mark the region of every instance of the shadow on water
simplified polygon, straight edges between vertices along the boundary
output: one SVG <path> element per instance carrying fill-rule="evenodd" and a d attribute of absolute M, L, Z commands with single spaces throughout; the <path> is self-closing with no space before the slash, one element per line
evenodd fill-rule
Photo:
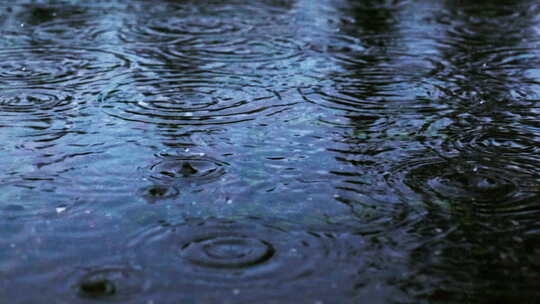
<path fill-rule="evenodd" d="M 436 40 L 442 67 L 433 77 L 443 103 L 447 104 L 450 111 L 444 113 L 445 126 L 439 130 L 445 137 L 421 139 L 427 150 L 412 155 L 391 171 L 387 179 L 401 194 L 404 199 L 421 201 L 428 210 L 426 222 L 416 225 L 414 229 L 426 241 L 412 252 L 411 257 L 414 278 L 405 284 L 421 298 L 444 302 L 465 301 L 469 303 L 488 303 L 507 300 L 531 302 L 539 297 L 533 282 L 538 276 L 537 253 L 529 247 L 538 240 L 539 187 L 538 159 L 535 152 L 538 142 L 521 115 L 530 116 L 535 107 L 535 81 L 527 76 L 527 68 L 538 64 L 536 50 L 538 39 L 534 29 L 537 25 L 530 2 L 480 2 L 472 4 L 448 1 L 442 11 L 434 17 L 446 27 L 445 35 Z"/>
<path fill-rule="evenodd" d="M 350 1 L 346 0 L 168 1 L 0 1 L 0 135 L 4 160 L 0 165 L 0 294 L 14 303 L 33 303 L 47 297 L 58 303 L 114 302 L 119 303 L 360 303 L 466 303 L 533 302 L 538 298 L 539 260 L 539 186 L 538 61 L 539 6 L 531 1 Z"/>

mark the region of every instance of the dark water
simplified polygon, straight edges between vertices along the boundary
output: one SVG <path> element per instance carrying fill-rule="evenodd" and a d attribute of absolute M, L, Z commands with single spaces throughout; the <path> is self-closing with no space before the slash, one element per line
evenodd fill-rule
<path fill-rule="evenodd" d="M 536 303 L 540 302 L 540 3 L 533 1 L 329 0 L 39 1 L 0 1 L 0 153 L 0 297 L 10 303 L 156 303 Z"/>

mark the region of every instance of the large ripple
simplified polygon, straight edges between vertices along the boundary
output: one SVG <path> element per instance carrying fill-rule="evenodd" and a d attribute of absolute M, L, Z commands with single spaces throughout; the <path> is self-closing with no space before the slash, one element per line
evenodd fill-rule
<path fill-rule="evenodd" d="M 231 3 L 214 2 L 210 1 L 203 5 L 191 5 L 187 3 L 162 3 L 158 6 L 140 3 L 136 7 L 138 14 L 133 16 L 129 15 L 125 18 L 124 25 L 119 32 L 119 36 L 122 41 L 140 43 L 171 43 L 186 42 L 196 38 L 203 39 L 210 39 L 218 37 L 240 37 L 255 26 L 260 26 L 272 24 L 276 25 L 275 18 L 283 10 L 278 6 L 261 0 L 255 5 L 249 2 Z"/>
<path fill-rule="evenodd" d="M 138 233 L 128 244 L 128 249 L 137 265 L 159 275 L 158 293 L 181 295 L 185 292 L 200 288 L 226 288 L 229 293 L 231 287 L 239 290 L 258 288 L 278 288 L 292 291 L 301 286 L 332 286 L 332 278 L 345 278 L 361 270 L 364 263 L 361 257 L 364 244 L 363 238 L 351 234 L 323 233 L 285 230 L 250 219 L 239 221 L 212 219 L 205 220 L 190 220 L 184 224 L 172 226 L 167 225 L 150 227 Z"/>
<path fill-rule="evenodd" d="M 53 43 L 57 44 L 66 45 L 73 43 L 74 41 L 80 45 L 81 44 L 88 45 L 97 41 L 106 42 L 105 37 L 113 33 L 111 27 L 107 28 L 105 22 L 99 19 L 99 15 L 91 15 L 88 16 L 50 21 L 36 26 L 33 31 L 33 40 L 45 44 L 45 43 L 49 44 Z"/>
<path fill-rule="evenodd" d="M 157 80 L 150 74 L 136 76 L 121 84 L 105 94 L 102 99 L 102 109 L 111 116 L 126 120 L 161 125 L 200 125 L 225 124 L 253 120 L 262 115 L 269 115 L 283 109 L 287 104 L 280 100 L 280 96 L 274 92 L 263 88 L 237 83 L 226 82 L 208 75 L 178 75 L 174 77 Z"/>
<path fill-rule="evenodd" d="M 467 153 L 480 153 L 493 156 L 498 156 L 502 155 L 510 158 L 516 156 L 523 158 L 527 156 L 534 158 L 538 158 L 538 152 L 540 148 L 540 138 L 536 135 L 525 128 L 517 125 L 516 126 L 489 124 L 482 124 L 484 125 L 464 130 L 462 128 L 458 134 L 449 138 L 452 140 L 448 140 L 444 143 L 449 149 Z"/>
<path fill-rule="evenodd" d="M 417 199 L 421 201 L 430 209 L 442 210 L 452 214 L 464 214 L 491 221 L 496 218 L 519 221 L 529 221 L 536 217 L 540 211 L 540 206 L 538 202 L 538 175 L 535 171 L 534 165 L 525 161 L 521 162 L 511 159 L 507 160 L 484 156 L 486 157 L 423 158 L 407 161 L 396 167 L 387 174 L 386 178 L 390 185 L 399 191 L 404 199 L 412 203 Z"/>
<path fill-rule="evenodd" d="M 188 43 L 174 44 L 164 48 L 164 52 L 169 60 L 176 58 L 191 59 L 195 59 L 207 62 L 236 63 L 255 62 L 268 62 L 289 61 L 293 59 L 299 59 L 303 53 L 302 46 L 293 39 L 285 36 L 270 36 L 260 33 L 254 33 L 250 35 L 244 35 L 237 37 L 220 37 L 209 39 L 198 39 Z"/>
<path fill-rule="evenodd" d="M 130 65 L 129 60 L 122 55 L 98 49 L 74 48 L 14 48 L 0 50 L 0 85 L 5 86 L 19 87 L 24 86 L 41 86 L 58 88 L 58 86 L 69 87 L 81 85 L 92 85 L 99 81 L 106 81 L 115 75 L 120 74 Z"/>

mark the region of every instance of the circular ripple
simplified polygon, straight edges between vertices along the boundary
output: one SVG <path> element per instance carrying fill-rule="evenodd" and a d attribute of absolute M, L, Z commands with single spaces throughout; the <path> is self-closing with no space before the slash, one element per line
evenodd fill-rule
<path fill-rule="evenodd" d="M 371 91 L 371 84 L 367 83 L 371 81 L 378 82 L 379 80 L 371 78 L 366 83 L 350 83 L 349 80 L 342 81 L 336 81 L 334 85 L 317 88 L 302 88 L 298 90 L 303 99 L 307 102 L 330 109 L 350 113 L 359 113 L 362 115 L 371 115 L 384 116 L 388 114 L 403 114 L 408 113 L 417 114 L 420 110 L 431 113 L 446 110 L 448 106 L 435 103 L 432 100 L 419 95 L 419 93 L 427 89 L 419 85 L 409 85 L 402 81 L 384 80 L 380 80 L 379 91 L 375 93 Z M 416 96 L 413 98 L 407 98 L 411 91 L 416 91 Z"/>
<path fill-rule="evenodd" d="M 509 161 L 505 163 L 495 159 L 472 159 L 454 158 L 448 159 L 430 158 L 410 161 L 394 169 L 387 177 L 390 183 L 400 191 L 405 199 L 412 199 L 416 194 L 430 207 L 440 207 L 447 208 L 452 211 L 465 211 L 472 212 L 478 215 L 523 216 L 540 211 L 534 202 L 538 196 L 537 176 L 530 170 Z"/>
<path fill-rule="evenodd" d="M 216 180 L 225 174 L 225 169 L 226 163 L 214 159 L 209 157 L 197 156 L 184 156 L 162 155 L 163 160 L 155 164 L 150 167 L 151 175 L 152 179 L 164 182 L 186 181 L 200 183 L 210 182 Z"/>
<path fill-rule="evenodd" d="M 157 200 L 161 199 L 165 199 L 175 197 L 179 194 L 179 190 L 174 187 L 169 185 L 164 185 L 156 184 L 144 188 L 140 191 L 145 199 L 151 203 L 153 203 Z"/>
<path fill-rule="evenodd" d="M 37 148 L 40 146 L 51 146 L 52 142 L 72 132 L 69 122 L 69 118 L 78 115 L 78 110 L 82 103 L 70 92 L 63 89 L 51 89 L 35 87 L 31 88 L 5 89 L 0 92 L 0 126 L 12 128 L 4 135 L 27 139 L 16 139 L 23 143 L 16 146 L 20 148 L 26 149 L 30 147 Z"/>
<path fill-rule="evenodd" d="M 277 37 L 273 36 L 266 36 L 260 33 L 256 33 L 252 35 L 244 35 L 241 37 L 233 37 L 205 39 L 198 39 L 190 43 L 174 44 L 169 46 L 164 49 L 164 54 L 171 60 L 177 58 L 196 59 L 207 62 L 221 62 L 225 63 L 238 62 L 266 62 L 281 61 L 300 57 L 303 53 L 301 45 L 296 42 L 294 38 L 288 38 L 284 36 Z"/>
<path fill-rule="evenodd" d="M 266 262 L 274 255 L 275 251 L 271 244 L 261 240 L 255 239 L 245 238 L 237 236 L 214 236 L 208 239 L 198 240 L 187 243 L 182 250 L 182 257 L 188 260 L 195 265 L 212 268 L 242 268 L 249 267 Z"/>
<path fill-rule="evenodd" d="M 110 29 L 103 28 L 98 16 L 89 16 L 81 18 L 71 18 L 67 20 L 55 21 L 47 22 L 35 27 L 32 38 L 41 43 L 53 43 L 66 45 L 71 43 L 84 44 L 94 43 L 97 41 L 104 39 L 103 37 L 110 32 Z"/>
<path fill-rule="evenodd" d="M 199 3 L 168 3 L 157 6 L 143 4 L 137 7 L 137 17 L 127 16 L 124 26 L 120 29 L 120 39 L 127 42 L 146 43 L 175 43 L 191 41 L 204 41 L 211 38 L 227 36 L 229 40 L 240 37 L 257 26 L 272 25 L 275 31 L 277 22 L 275 22 L 276 16 L 287 11 L 282 8 L 259 1 L 256 5 L 244 2 L 235 3 L 227 2 L 208 2 L 203 5 Z"/>
<path fill-rule="evenodd" d="M 120 55 L 100 50 L 90 49 L 79 49 L 71 48 L 67 49 L 53 48 L 19 48 L 15 49 L 0 49 L 0 84 L 13 86 L 13 87 L 33 85 L 42 86 L 47 86 L 51 85 L 58 86 L 69 86 L 87 84 L 97 80 L 105 80 L 113 73 L 121 73 L 122 69 L 129 66 L 129 61 Z"/>
<path fill-rule="evenodd" d="M 9 115 L 9 113 L 42 113 L 44 114 L 56 112 L 63 112 L 73 108 L 76 104 L 74 101 L 72 96 L 60 90 L 53 90 L 37 88 L 33 89 L 2 90 L 0 94 L 0 116 Z"/>
<path fill-rule="evenodd" d="M 529 155 L 536 156 L 539 149 L 539 142 L 537 136 L 526 130 L 516 127 L 508 126 L 500 127 L 495 126 L 487 128 L 483 128 L 479 130 L 471 130 L 468 132 L 461 132 L 459 137 L 453 138 L 452 143 L 457 150 L 464 152 L 485 153 L 493 155 L 506 155 L 510 156 L 518 154 L 522 156 Z"/>
<path fill-rule="evenodd" d="M 360 257 L 364 242 L 361 237 L 347 234 L 288 231 L 259 223 L 253 219 L 246 219 L 242 221 L 233 221 L 214 219 L 190 220 L 182 225 L 153 227 L 138 234 L 128 244 L 129 249 L 137 263 L 154 273 L 159 273 L 160 280 L 167 282 L 175 282 L 175 288 L 189 288 L 189 286 L 215 286 L 241 288 L 246 287 L 271 287 L 269 286 L 291 289 L 299 285 L 319 286 L 320 282 L 340 278 L 345 278 L 358 272 L 362 267 L 363 261 Z"/>
<path fill-rule="evenodd" d="M 130 83 L 122 84 L 104 95 L 102 101 L 102 107 L 107 114 L 124 120 L 170 126 L 175 125 L 196 125 L 225 124 L 252 120 L 263 113 L 269 115 L 283 109 L 288 104 L 280 104 L 279 99 L 274 92 L 264 89 L 245 85 L 227 84 L 202 74 L 198 80 L 196 75 L 192 75 L 193 79 L 179 76 L 172 80 L 155 81 L 148 77 L 138 78 Z M 206 81 L 200 79 L 210 78 Z"/>
<path fill-rule="evenodd" d="M 133 269 L 120 267 L 104 267 L 95 269 L 87 269 L 77 274 L 76 283 L 72 285 L 77 292 L 77 296 L 82 298 L 94 300 L 104 300 L 117 302 L 125 301 L 137 297 L 144 289 L 144 281 L 141 273 Z"/>
<path fill-rule="evenodd" d="M 227 20 L 213 16 L 182 16 L 174 15 L 169 13 L 139 20 L 135 23 L 129 23 L 120 30 L 120 39 L 126 42 L 149 43 L 177 43 L 187 41 L 196 36 L 219 35 L 237 33 L 243 30 L 240 26 L 227 21 Z"/>

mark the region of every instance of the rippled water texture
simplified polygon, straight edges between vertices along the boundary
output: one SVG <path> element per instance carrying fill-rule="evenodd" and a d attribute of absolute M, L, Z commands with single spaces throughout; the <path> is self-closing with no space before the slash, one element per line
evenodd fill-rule
<path fill-rule="evenodd" d="M 118 303 L 540 303 L 540 106 L 540 6 L 536 1 L 381 0 L 256 0 L 154 1 L 0 0 L 0 154 L 0 297 L 14 303 Z"/>

